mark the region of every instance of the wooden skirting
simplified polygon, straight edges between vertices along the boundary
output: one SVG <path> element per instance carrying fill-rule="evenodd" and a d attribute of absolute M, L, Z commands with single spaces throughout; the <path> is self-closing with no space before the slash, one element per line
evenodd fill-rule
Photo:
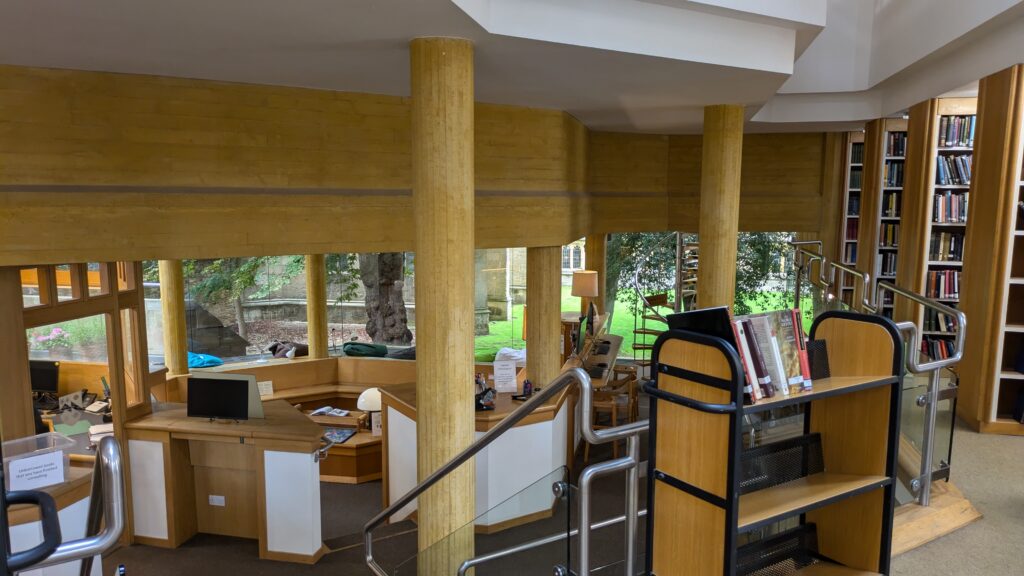
<path fill-rule="evenodd" d="M 311 555 L 305 555 L 292 553 L 272 551 L 265 551 L 261 550 L 260 558 L 263 559 L 297 563 L 311 565 L 315 564 L 330 550 L 322 544 L 315 554 Z"/>
<path fill-rule="evenodd" d="M 921 546 L 964 527 L 982 516 L 952 482 L 937 481 L 932 484 L 930 506 L 925 507 L 914 503 L 901 506 L 895 511 L 892 550 L 892 556 L 898 555 Z"/>

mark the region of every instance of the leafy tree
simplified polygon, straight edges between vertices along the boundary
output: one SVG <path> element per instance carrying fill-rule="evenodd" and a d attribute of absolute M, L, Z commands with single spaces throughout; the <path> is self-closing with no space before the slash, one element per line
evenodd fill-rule
<path fill-rule="evenodd" d="M 403 289 L 406 270 L 405 263 L 405 254 L 401 251 L 387 253 L 367 253 L 359 254 L 359 267 L 360 275 L 365 291 L 365 307 L 368 318 L 366 326 L 367 332 L 373 342 L 389 344 L 407 345 L 411 343 L 413 336 L 408 327 L 408 319 L 404 301 Z"/>

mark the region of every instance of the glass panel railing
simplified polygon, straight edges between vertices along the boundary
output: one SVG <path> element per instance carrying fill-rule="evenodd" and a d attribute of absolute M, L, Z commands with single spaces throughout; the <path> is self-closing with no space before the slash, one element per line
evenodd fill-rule
<path fill-rule="evenodd" d="M 900 505 L 914 500 L 917 490 L 910 484 L 921 475 L 921 459 L 924 452 L 927 405 L 922 403 L 927 397 L 929 381 L 929 374 L 917 374 L 907 373 L 904 379 L 901 403 L 900 438 L 898 458 L 898 475 L 897 500 Z M 932 472 L 936 473 L 948 468 L 950 463 L 950 453 L 954 422 L 955 400 L 951 397 L 939 401 L 937 405 L 937 415 L 933 435 Z M 947 368 L 940 371 L 939 382 L 939 392 L 946 390 L 956 385 L 956 375 Z"/>
<path fill-rule="evenodd" d="M 570 485 L 568 471 L 563 466 L 497 504 L 446 537 L 399 564 L 391 574 L 395 576 L 411 576 L 427 574 L 472 574 L 479 576 L 490 574 L 551 574 L 557 565 L 571 569 L 569 532 L 576 526 L 577 497 L 575 489 Z M 488 495 L 477 493 L 477 501 L 486 500 Z"/>

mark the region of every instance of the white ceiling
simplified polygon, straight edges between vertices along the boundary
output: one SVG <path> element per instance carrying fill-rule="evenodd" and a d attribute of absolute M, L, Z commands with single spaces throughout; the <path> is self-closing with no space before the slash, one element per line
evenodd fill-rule
<path fill-rule="evenodd" d="M 769 131 L 852 126 L 861 120 L 879 115 L 889 98 L 871 91 L 869 62 L 889 62 L 872 51 L 872 46 L 902 45 L 871 37 L 872 18 L 884 4 L 889 18 L 893 0 L 699 0 L 173 0 L 4 0 L 0 5 L 0 63 L 5 64 L 147 74 L 407 96 L 409 89 L 408 41 L 418 36 L 458 36 L 475 42 L 476 98 L 480 101 L 566 110 L 593 129 L 674 133 L 700 132 L 704 105 L 726 103 L 747 105 L 750 129 Z M 985 10 L 967 23 L 982 29 L 1019 0 L 978 0 Z M 943 92 L 977 79 L 959 71 L 955 78 L 934 82 Z M 888 63 L 885 83 L 913 95 Z M 957 29 L 944 41 L 928 40 L 940 48 L 955 40 L 962 44 L 970 30 Z M 923 12 L 930 0 L 899 0 Z M 909 61 L 899 63 L 921 77 L 922 66 Z M 1011 41 L 998 49 L 1011 51 L 1017 46 Z M 931 38 L 921 32 L 909 38 Z"/>

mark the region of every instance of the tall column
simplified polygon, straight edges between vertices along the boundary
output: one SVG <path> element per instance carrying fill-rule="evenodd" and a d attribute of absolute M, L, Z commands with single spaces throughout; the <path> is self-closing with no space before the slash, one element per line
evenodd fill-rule
<path fill-rule="evenodd" d="M 605 234 L 597 234 L 586 237 L 585 242 L 586 258 L 585 267 L 590 270 L 596 271 L 598 276 L 598 296 L 592 299 L 596 307 L 599 314 L 604 314 L 606 310 L 606 299 L 608 279 L 606 275 L 607 271 L 606 253 L 607 237 Z M 587 312 L 584 308 L 583 312 Z"/>
<path fill-rule="evenodd" d="M 2 267 L 0 271 L 0 364 L 3 368 L 3 377 L 0 381 L 0 437 L 5 441 L 35 435 L 35 430 L 32 409 L 33 405 L 29 367 L 29 361 L 23 312 L 23 302 L 20 269 L 12 267 Z"/>
<path fill-rule="evenodd" d="M 553 380 L 560 372 L 561 368 L 561 257 L 562 251 L 560 246 L 527 248 L 527 281 L 526 300 L 528 315 L 526 326 L 527 358 L 527 373 L 534 385 L 543 387 Z"/>
<path fill-rule="evenodd" d="M 329 357 L 328 344 L 326 273 L 325 255 L 321 254 L 305 255 L 307 329 L 308 336 L 309 354 L 310 358 L 325 358 Z"/>
<path fill-rule="evenodd" d="M 413 204 L 415 222 L 417 333 L 417 469 L 421 481 L 473 442 L 475 431 L 473 372 L 474 316 L 474 101 L 473 44 L 467 40 L 447 38 L 418 38 L 411 42 Z M 418 548 L 424 550 L 475 518 L 475 466 L 471 460 L 418 499 Z M 452 539 L 418 563 L 420 574 L 454 573 L 461 562 L 472 555 L 473 535 L 471 528 L 463 537 Z"/>
<path fill-rule="evenodd" d="M 163 324 L 165 365 L 171 375 L 181 375 L 189 373 L 187 353 L 186 317 L 184 288 L 183 269 L 181 260 L 162 260 L 158 263 Z"/>
<path fill-rule="evenodd" d="M 744 108 L 738 105 L 716 105 L 705 107 L 702 152 L 699 222 L 700 265 L 698 269 L 697 302 L 701 308 L 720 306 L 732 307 L 734 303 L 740 193 L 740 177 L 743 134 Z"/>

